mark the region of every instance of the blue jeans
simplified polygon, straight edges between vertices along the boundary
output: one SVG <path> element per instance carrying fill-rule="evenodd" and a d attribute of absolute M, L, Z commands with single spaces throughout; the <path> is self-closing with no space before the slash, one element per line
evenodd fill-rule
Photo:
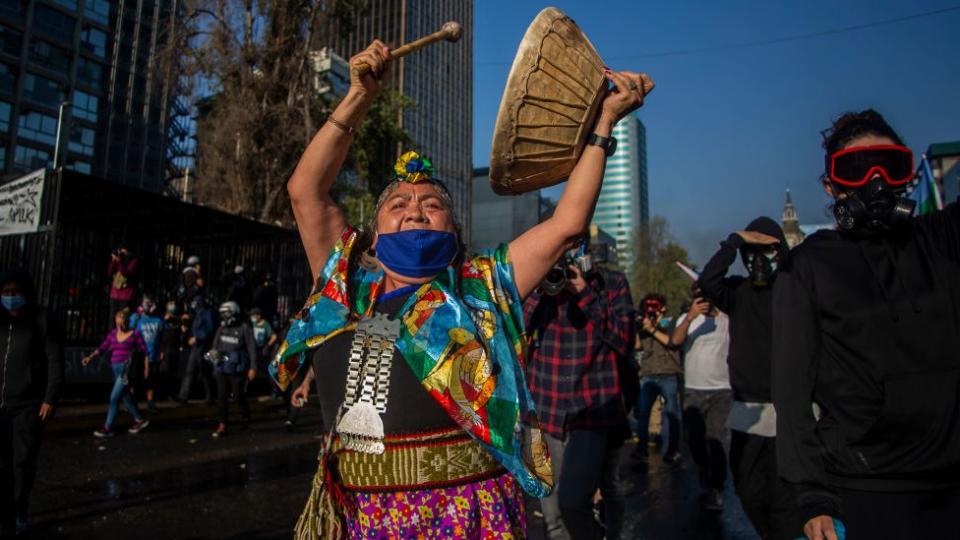
<path fill-rule="evenodd" d="M 118 412 L 120 399 L 137 422 L 140 422 L 143 418 L 138 409 L 136 402 L 130 392 L 128 382 L 124 382 L 122 375 L 124 366 L 123 364 L 114 364 L 112 367 L 115 379 L 113 388 L 111 392 L 106 422 L 105 427 L 111 430 Z"/>
<path fill-rule="evenodd" d="M 678 386 L 679 378 L 675 375 L 647 375 L 640 378 L 640 390 L 634 413 L 637 423 L 636 433 L 639 439 L 639 448 L 645 449 L 649 441 L 649 420 L 653 405 L 658 396 L 663 396 L 665 403 L 662 411 L 661 436 L 665 444 L 663 451 L 665 456 L 679 450 L 679 440 L 681 431 L 680 418 L 680 410 L 678 398 Z"/>

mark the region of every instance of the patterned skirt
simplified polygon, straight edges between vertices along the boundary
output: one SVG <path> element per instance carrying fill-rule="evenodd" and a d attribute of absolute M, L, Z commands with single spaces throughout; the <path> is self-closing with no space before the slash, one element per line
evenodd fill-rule
<path fill-rule="evenodd" d="M 352 493 L 348 495 L 355 503 L 356 513 L 346 517 L 348 536 L 352 539 L 457 539 L 480 540 L 521 539 L 526 537 L 526 518 L 523 492 L 509 473 L 497 477 L 460 486 L 390 493 Z"/>
<path fill-rule="evenodd" d="M 514 478 L 461 429 L 388 437 L 385 441 L 386 451 L 378 456 L 341 449 L 337 438 L 322 455 L 309 500 L 297 524 L 294 538 L 298 540 L 347 539 L 518 539 L 526 537 L 525 494 Z"/>

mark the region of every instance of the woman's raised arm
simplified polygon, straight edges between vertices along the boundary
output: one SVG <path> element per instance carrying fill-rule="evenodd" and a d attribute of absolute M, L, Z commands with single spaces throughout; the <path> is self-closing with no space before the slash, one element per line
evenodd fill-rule
<path fill-rule="evenodd" d="M 300 236 L 309 261 L 312 275 L 316 279 L 329 253 L 347 224 L 344 213 L 330 196 L 330 190 L 346 157 L 355 132 L 359 128 L 373 101 L 379 93 L 389 65 L 389 51 L 381 41 L 375 40 L 368 48 L 351 58 L 350 65 L 368 64 L 372 67 L 369 73 L 359 77 L 351 70 L 352 76 L 351 85 L 347 94 L 309 144 L 287 184 L 287 188 Z"/>
<path fill-rule="evenodd" d="M 552 217 L 532 228 L 510 243 L 509 254 L 513 265 L 517 288 L 521 297 L 526 297 L 539 283 L 564 252 L 574 246 L 585 231 L 591 219 L 601 186 L 606 158 L 604 150 L 596 146 L 588 145 L 584 150 L 569 179 Z M 653 88 L 653 82 L 647 75 L 628 72 L 608 72 L 607 76 L 616 86 L 604 99 L 599 118 L 593 132 L 600 136 L 608 137 L 617 121 L 642 105 L 644 98 Z"/>

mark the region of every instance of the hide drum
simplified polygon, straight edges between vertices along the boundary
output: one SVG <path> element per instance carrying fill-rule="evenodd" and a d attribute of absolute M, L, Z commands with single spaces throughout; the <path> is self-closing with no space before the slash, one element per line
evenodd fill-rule
<path fill-rule="evenodd" d="M 607 83 L 603 70 L 604 63 L 593 46 L 574 21 L 559 10 L 551 7 L 539 13 L 524 35 L 510 72 L 499 109 L 491 150 L 490 175 L 493 190 L 500 195 L 520 194 L 556 184 L 566 180 L 577 162 L 594 123 L 601 102 L 606 93 Z"/>

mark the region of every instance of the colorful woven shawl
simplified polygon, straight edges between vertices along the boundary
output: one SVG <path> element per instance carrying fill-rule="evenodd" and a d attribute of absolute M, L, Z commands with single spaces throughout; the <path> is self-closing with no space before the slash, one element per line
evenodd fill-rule
<path fill-rule="evenodd" d="M 522 304 L 514 282 L 506 245 L 465 261 L 460 270 L 460 298 L 454 292 L 455 275 L 452 266 L 412 294 L 400 312 L 402 323 L 397 348 L 425 389 L 461 427 L 483 445 L 486 450 L 516 477 L 526 492 L 535 497 L 545 497 L 552 489 L 551 465 L 524 375 L 523 362 L 525 345 Z M 348 261 L 357 236 L 356 230 L 347 229 L 338 241 L 321 272 L 315 290 L 292 324 L 280 349 L 270 366 L 270 373 L 282 390 L 290 384 L 305 360 L 305 353 L 338 333 L 354 329 L 359 318 L 370 311 L 382 288 L 383 271 L 369 272 L 359 267 L 348 273 Z M 347 299 L 347 281 L 352 280 L 353 299 Z"/>

